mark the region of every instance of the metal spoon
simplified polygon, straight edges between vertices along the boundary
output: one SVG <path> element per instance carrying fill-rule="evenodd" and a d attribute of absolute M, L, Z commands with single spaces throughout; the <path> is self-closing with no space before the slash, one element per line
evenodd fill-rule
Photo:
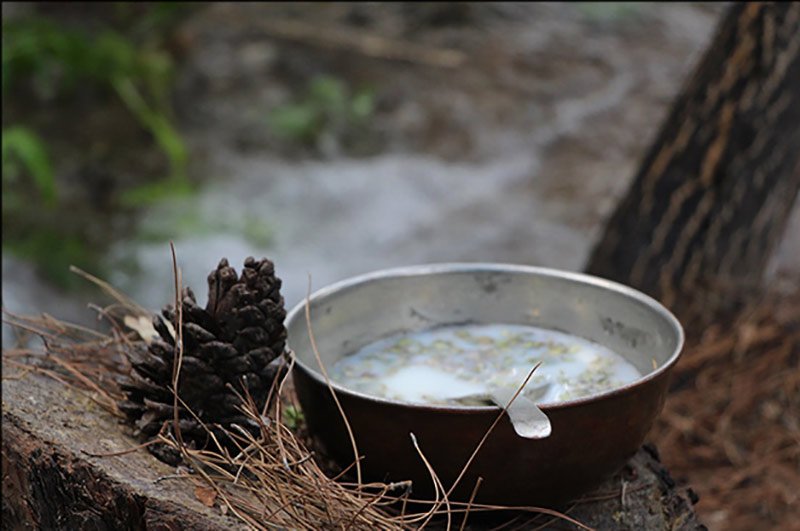
<path fill-rule="evenodd" d="M 548 437 L 553 430 L 549 419 L 543 411 L 530 399 L 520 392 L 506 410 L 515 432 L 520 436 L 531 439 L 540 439 Z M 508 388 L 496 387 L 488 387 L 484 393 L 477 393 L 451 399 L 460 402 L 472 402 L 476 400 L 488 400 L 504 409 L 517 391 Z M 536 396 L 543 396 L 550 384 L 546 384 L 534 389 Z"/>

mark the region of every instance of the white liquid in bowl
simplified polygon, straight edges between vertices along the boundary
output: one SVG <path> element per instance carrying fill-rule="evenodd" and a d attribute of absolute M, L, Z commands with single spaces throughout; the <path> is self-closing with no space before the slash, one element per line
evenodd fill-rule
<path fill-rule="evenodd" d="M 344 387 L 370 395 L 412 403 L 447 404 L 454 398 L 483 393 L 490 386 L 518 389 L 533 366 L 542 362 L 525 389 L 526 396 L 538 403 L 553 403 L 592 395 L 616 388 L 636 380 L 642 376 L 634 366 L 621 356 L 601 345 L 576 336 L 531 326 L 498 324 L 483 325 L 478 324 L 441 327 L 423 331 L 394 335 L 368 345 L 352 355 L 340 359 L 330 367 L 330 378 Z"/>

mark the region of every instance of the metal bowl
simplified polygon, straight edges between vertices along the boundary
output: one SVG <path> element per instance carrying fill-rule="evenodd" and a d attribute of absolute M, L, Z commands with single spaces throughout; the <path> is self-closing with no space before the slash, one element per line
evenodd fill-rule
<path fill-rule="evenodd" d="M 501 419 L 451 496 L 452 500 L 467 500 L 479 476 L 483 478 L 476 501 L 506 505 L 558 505 L 585 492 L 619 469 L 637 450 L 663 406 L 671 370 L 680 355 L 684 339 L 681 325 L 673 315 L 652 298 L 623 285 L 587 275 L 528 266 L 474 263 L 416 266 L 384 270 L 339 282 L 315 292 L 310 298 L 311 325 L 321 359 L 326 367 L 372 342 L 392 334 L 457 323 L 497 323 L 533 325 L 577 335 L 610 348 L 630 361 L 644 376 L 630 384 L 597 395 L 540 406 L 552 422 L 552 435 L 535 441 L 518 436 L 507 418 Z M 365 479 L 385 481 L 413 480 L 414 498 L 433 495 L 432 479 L 410 440 L 411 432 L 447 490 L 500 411 L 494 406 L 443 406 L 408 404 L 356 392 L 332 383 L 354 433 Z M 333 457 L 344 465 L 354 462 L 353 450 L 344 425 L 312 350 L 303 301 L 287 315 L 288 343 L 295 356 L 294 384 L 311 432 L 321 440 Z"/>

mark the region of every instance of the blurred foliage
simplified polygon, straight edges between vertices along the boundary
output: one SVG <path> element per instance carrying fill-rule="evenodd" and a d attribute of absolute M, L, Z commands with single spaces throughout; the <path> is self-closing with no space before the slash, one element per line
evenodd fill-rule
<path fill-rule="evenodd" d="M 303 423 L 304 419 L 303 412 L 299 409 L 292 405 L 287 405 L 283 410 L 283 421 L 286 426 L 291 430 L 295 430 Z"/>
<path fill-rule="evenodd" d="M 138 238 L 144 241 L 160 242 L 190 236 L 204 236 L 220 234 L 230 234 L 242 237 L 251 245 L 257 248 L 266 248 L 274 242 L 274 233 L 268 224 L 262 219 L 248 211 L 240 212 L 238 216 L 228 216 L 202 213 L 194 204 L 173 204 L 170 209 L 159 216 L 157 222 L 144 220 L 137 233 Z"/>
<path fill-rule="evenodd" d="M 591 22 L 613 21 L 638 15 L 645 6 L 646 8 L 646 3 L 640 2 L 575 2 L 575 6 L 579 12 Z"/>
<path fill-rule="evenodd" d="M 69 266 L 73 265 L 83 269 L 93 269 L 100 259 L 97 250 L 87 245 L 81 237 L 63 230 L 56 225 L 50 226 L 46 225 L 31 231 L 26 238 L 18 238 L 4 243 L 4 247 L 17 256 L 35 263 L 43 275 L 62 288 L 71 289 L 86 283 L 70 272 Z"/>
<path fill-rule="evenodd" d="M 103 29 L 96 35 L 64 27 L 40 16 L 33 16 L 3 23 L 2 72 L 3 96 L 16 84 L 28 85 L 40 100 L 52 100 L 92 88 L 113 91 L 132 114 L 140 126 L 149 131 L 157 144 L 167 157 L 170 165 L 170 178 L 174 180 L 186 180 L 186 149 L 170 118 L 169 90 L 171 86 L 173 65 L 170 56 L 164 51 L 152 45 L 143 46 L 126 36 L 112 29 Z"/>
<path fill-rule="evenodd" d="M 334 135 L 346 134 L 365 125 L 373 115 L 375 108 L 375 93 L 368 89 L 353 91 L 339 79 L 327 76 L 320 76 L 312 79 L 302 100 L 273 109 L 269 117 L 269 124 L 274 133 L 280 137 L 309 145 L 316 145 L 324 134 Z"/>
<path fill-rule="evenodd" d="M 35 186 L 45 205 L 53 205 L 57 199 L 57 189 L 54 174 L 46 148 L 41 138 L 34 132 L 26 127 L 14 126 L 2 130 L 2 178 L 4 184 L 13 184 L 20 180 L 26 175 L 31 177 Z M 12 192 L 11 203 L 4 203 L 4 207 L 8 205 L 14 205 L 15 198 Z"/>
<path fill-rule="evenodd" d="M 173 199 L 190 195 L 196 191 L 196 190 L 188 180 L 182 179 L 168 179 L 161 181 L 140 185 L 128 190 L 123 191 L 120 197 L 120 201 L 123 206 L 130 207 L 138 207 L 152 204 L 165 199 Z"/>
<path fill-rule="evenodd" d="M 2 138 L 4 248 L 33 261 L 47 277 L 66 287 L 72 282 L 67 268 L 72 264 L 99 270 L 97 238 L 88 238 L 86 233 L 96 233 L 97 215 L 91 208 L 107 208 L 101 205 L 77 204 L 66 182 L 59 182 L 59 160 L 52 157 L 46 138 L 51 131 L 33 123 L 36 113 L 57 112 L 59 108 L 88 97 L 93 105 L 121 105 L 131 116 L 130 127 L 146 130 L 168 163 L 168 176 L 152 184 L 137 184 L 121 193 L 119 206 L 141 205 L 175 193 L 186 193 L 190 188 L 186 170 L 188 157 L 184 142 L 174 124 L 170 95 L 173 83 L 174 61 L 166 46 L 166 37 L 178 19 L 193 4 L 164 2 L 147 3 L 114 2 L 106 5 L 65 7 L 52 4 L 32 4 L 29 9 L 8 17 L 4 15 L 2 25 L 2 91 L 4 108 L 15 109 L 13 122 L 4 115 Z M 75 146 L 74 152 L 85 158 L 92 146 Z"/>

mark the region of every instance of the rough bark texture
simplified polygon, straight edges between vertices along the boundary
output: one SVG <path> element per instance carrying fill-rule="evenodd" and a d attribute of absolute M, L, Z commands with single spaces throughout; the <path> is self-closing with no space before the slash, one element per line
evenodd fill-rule
<path fill-rule="evenodd" d="M 222 516 L 219 507 L 207 508 L 194 498 L 192 488 L 186 482 L 160 478 L 174 473 L 174 469 L 158 461 L 144 450 L 111 457 L 94 457 L 87 455 L 117 452 L 137 445 L 118 421 L 84 396 L 50 379 L 30 375 L 22 380 L 4 380 L 3 385 L 2 443 L 3 491 L 2 529 L 180 530 L 185 529 L 211 530 L 238 529 L 243 527 L 237 520 Z M 659 464 L 652 450 L 641 450 L 620 474 L 608 481 L 589 496 L 601 499 L 582 501 L 570 511 L 571 515 L 600 530 L 607 529 L 697 529 L 698 525 L 686 493 L 676 488 L 665 469 Z M 572 529 L 554 521 L 548 529 Z M 624 480 L 625 495 L 620 491 Z"/>
<path fill-rule="evenodd" d="M 624 282 L 654 296 L 688 319 L 691 302 L 701 297 L 705 305 L 725 297 L 713 296 L 719 285 L 759 282 L 773 249 L 780 240 L 800 186 L 800 3 L 739 3 L 733 5 L 723 19 L 713 41 L 675 103 L 625 197 L 619 203 L 589 261 L 587 272 Z"/>
<path fill-rule="evenodd" d="M 125 434 L 125 427 L 85 396 L 49 379 L 29 376 L 22 380 L 4 380 L 2 388 L 2 462 L 3 482 L 2 529 L 85 530 L 217 530 L 242 528 L 238 521 L 221 516 L 219 508 L 209 509 L 194 498 L 192 488 L 183 481 L 179 488 L 175 480 L 156 480 L 174 473 L 174 469 L 158 461 L 144 450 L 113 457 L 91 457 L 84 452 L 99 454 L 118 452 L 136 446 L 139 442 Z M 11 371 L 4 367 L 4 375 Z"/>

